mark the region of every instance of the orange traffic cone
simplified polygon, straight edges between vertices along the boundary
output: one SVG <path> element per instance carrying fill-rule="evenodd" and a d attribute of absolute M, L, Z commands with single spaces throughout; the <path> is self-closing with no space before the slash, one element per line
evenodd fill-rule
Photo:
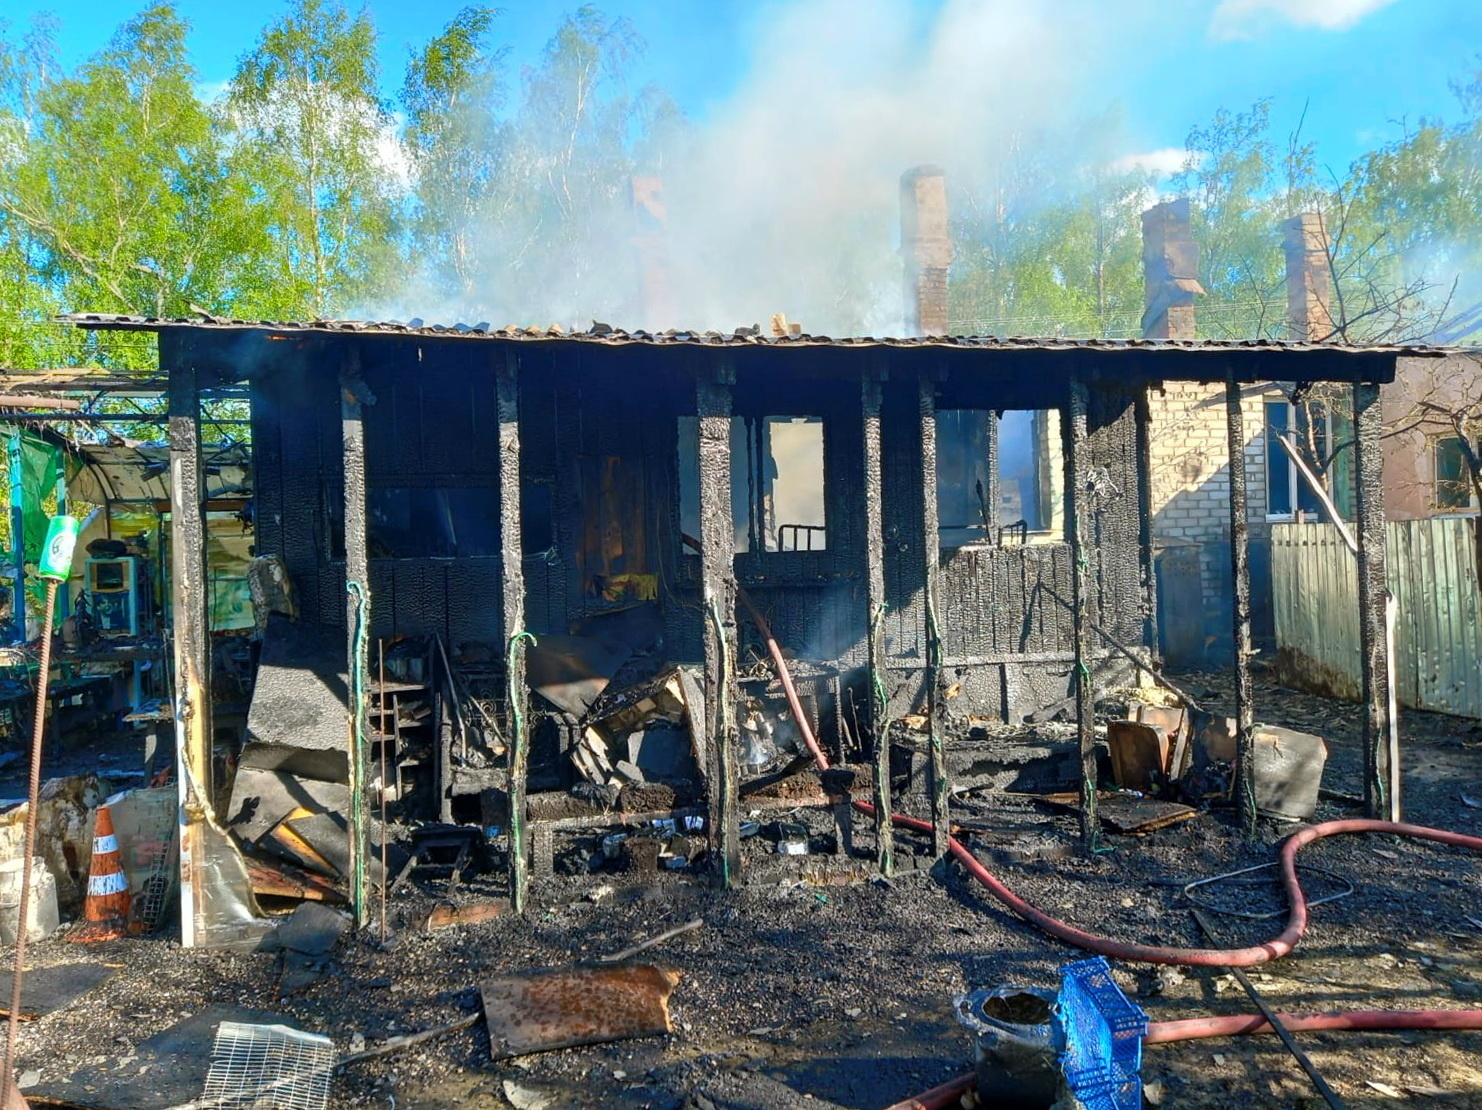
<path fill-rule="evenodd" d="M 128 919 L 131 901 L 128 881 L 121 867 L 121 858 L 108 804 L 99 806 L 97 814 L 87 893 L 84 910 L 85 924 L 68 939 L 77 942 L 99 942 L 128 936 Z"/>

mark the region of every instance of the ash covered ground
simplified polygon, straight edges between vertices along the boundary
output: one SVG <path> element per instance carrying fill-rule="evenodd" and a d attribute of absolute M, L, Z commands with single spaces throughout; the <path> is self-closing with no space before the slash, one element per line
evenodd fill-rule
<path fill-rule="evenodd" d="M 68 1009 L 23 1026 L 21 1069 L 45 1088 L 81 1068 L 127 1062 L 144 1039 L 213 1004 L 276 1014 L 286 1023 L 333 1038 L 340 1050 L 446 1024 L 479 1009 L 477 984 L 490 975 L 559 965 L 613 951 L 698 916 L 705 927 L 657 947 L 644 958 L 683 973 L 672 999 L 673 1035 L 492 1062 L 482 1025 L 344 1069 L 333 1078 L 330 1106 L 428 1110 L 454 1106 L 647 1107 L 882 1107 L 972 1068 L 972 1042 L 953 1017 L 952 997 L 967 989 L 1011 983 L 1053 988 L 1058 966 L 1084 956 L 1015 918 L 953 865 L 848 885 L 815 885 L 798 880 L 799 860 L 776 856 L 757 838 L 746 842 L 749 882 L 743 889 L 717 893 L 698 876 L 560 876 L 535 884 L 529 914 L 430 933 L 407 927 L 384 949 L 374 928 L 342 942 L 311 987 L 280 999 L 278 957 L 181 950 L 176 934 L 83 948 L 55 938 L 35 946 L 32 967 L 90 959 L 118 965 L 115 976 Z M 1374 837 L 1342 837 L 1318 842 L 1301 859 L 1351 878 L 1357 893 L 1319 908 L 1296 954 L 1252 972 L 1257 986 L 1280 1010 L 1482 1008 L 1482 858 L 1436 844 Z M 1230 814 L 1210 813 L 1142 837 L 1107 836 L 1110 851 L 1088 856 L 1077 851 L 1076 817 L 1021 798 L 987 794 L 964 800 L 959 815 L 994 829 L 967 837 L 990 867 L 1031 903 L 1082 928 L 1121 939 L 1168 945 L 1203 945 L 1178 883 L 1275 858 L 1275 846 L 1297 826 L 1266 822 L 1259 843 L 1245 843 Z M 1389 1106 L 1401 1100 L 1482 1107 L 1482 1033 L 1301 1034 L 1309 1055 L 1351 1108 Z M 1316 1107 L 1321 1101 L 1274 1037 L 1266 1036 L 1147 1047 L 1143 1079 L 1165 1106 Z M 1476 722 L 1406 712 L 1402 722 L 1406 820 L 1476 834 L 1481 831 L 1482 739 Z M 1339 794 L 1361 794 L 1360 709 L 1257 682 L 1257 720 L 1323 734 L 1330 744 L 1324 787 Z M 1251 1011 L 1241 989 L 1216 969 L 1174 971 L 1120 963 L 1115 977 L 1153 1020 Z M 1229 675 L 1184 673 L 1178 680 L 1215 710 L 1232 710 Z M 391 905 L 392 928 L 417 922 L 435 901 L 430 890 L 408 892 Z M 1273 937 L 1283 924 L 1217 916 L 1232 943 Z M 1065 854 L 1026 862 L 1003 849 L 1022 833 Z M 1231 904 L 1282 906 L 1276 889 L 1230 889 Z M 1352 814 L 1354 807 L 1329 795 L 1319 804 L 1318 821 Z M 495 876 L 473 882 L 463 900 L 503 895 Z M 821 831 L 825 814 L 802 814 Z"/>

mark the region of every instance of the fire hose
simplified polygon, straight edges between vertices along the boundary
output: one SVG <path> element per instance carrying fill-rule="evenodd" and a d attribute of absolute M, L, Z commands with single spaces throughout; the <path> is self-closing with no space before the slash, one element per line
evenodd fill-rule
<path fill-rule="evenodd" d="M 1289 908 L 1288 923 L 1278 936 L 1262 944 L 1234 949 L 1178 948 L 1125 942 L 1087 932 L 1048 915 L 1018 896 L 953 835 L 948 839 L 949 851 L 999 902 L 1042 931 L 1073 946 L 1107 957 L 1136 962 L 1185 966 L 1242 968 L 1258 965 L 1290 954 L 1306 930 L 1309 921 L 1307 901 L 1296 874 L 1296 857 L 1303 847 L 1326 837 L 1352 833 L 1382 833 L 1482 851 L 1482 837 L 1404 823 L 1370 819 L 1348 819 L 1325 822 L 1302 829 L 1283 843 L 1278 861 Z M 1277 1014 L 1277 1018 L 1289 1031 L 1429 1029 L 1482 1030 L 1482 1010 L 1422 1010 L 1418 1011 L 1354 1011 L 1319 1014 Z M 1151 1023 L 1144 1044 L 1274 1031 L 1259 1013 Z M 764 638 L 799 731 L 819 770 L 828 771 L 830 764 L 812 732 L 783 655 L 769 625 L 741 587 L 737 594 Z M 974 1076 L 965 1076 L 889 1108 L 893 1110 L 935 1110 L 951 1106 L 973 1085 Z M 900 827 L 930 834 L 933 824 L 892 812 L 891 821 Z M 855 800 L 855 809 L 872 816 L 877 812 L 873 805 Z"/>

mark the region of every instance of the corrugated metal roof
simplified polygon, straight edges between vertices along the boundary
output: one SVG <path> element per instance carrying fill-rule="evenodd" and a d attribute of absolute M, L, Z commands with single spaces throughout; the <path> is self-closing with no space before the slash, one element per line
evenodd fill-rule
<path fill-rule="evenodd" d="M 596 323 L 586 331 L 567 331 L 557 325 L 543 328 L 511 325 L 496 329 L 487 324 L 428 325 L 421 322 L 330 320 L 273 322 L 216 318 L 159 318 L 78 312 L 59 319 L 82 328 L 159 331 L 181 328 L 204 330 L 264 330 L 281 333 L 411 336 L 445 339 L 488 339 L 530 342 L 580 342 L 613 345 L 802 348 L 849 348 L 872 347 L 1018 351 L 1031 350 L 1119 352 L 1169 351 L 1227 353 L 1247 351 L 1274 352 L 1321 352 L 1327 355 L 1374 354 L 1413 357 L 1437 357 L 1467 353 L 1463 348 L 1416 345 L 1355 345 L 1265 340 L 1196 340 L 970 336 L 886 337 L 771 336 L 758 327 L 740 328 L 732 332 L 668 330 L 663 332 L 627 331 Z"/>

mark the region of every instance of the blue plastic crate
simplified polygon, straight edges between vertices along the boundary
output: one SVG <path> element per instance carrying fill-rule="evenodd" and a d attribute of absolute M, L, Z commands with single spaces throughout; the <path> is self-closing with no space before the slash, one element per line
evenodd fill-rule
<path fill-rule="evenodd" d="M 1147 1027 L 1147 1016 L 1123 994 L 1112 979 L 1107 961 L 1100 957 L 1067 965 L 1061 969 L 1061 987 L 1056 1004 L 1054 1022 L 1061 1047 L 1060 1066 L 1070 1088 L 1089 1110 L 1139 1110 L 1141 1102 L 1140 1078 L 1141 1042 Z"/>

